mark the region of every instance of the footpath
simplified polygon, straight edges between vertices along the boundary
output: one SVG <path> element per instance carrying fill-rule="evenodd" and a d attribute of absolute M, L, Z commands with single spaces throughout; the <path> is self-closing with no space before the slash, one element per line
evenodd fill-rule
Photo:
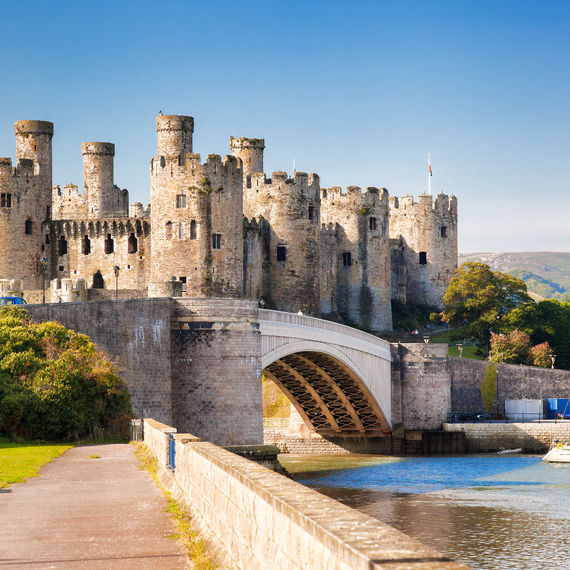
<path fill-rule="evenodd" d="M 76 446 L 42 468 L 40 476 L 0 491 L 0 570 L 8 568 L 21 569 L 157 569 L 164 570 L 190 567 L 181 545 L 171 537 L 175 532 L 173 523 L 164 510 L 166 502 L 161 492 L 140 465 L 132 445 L 126 444 Z"/>

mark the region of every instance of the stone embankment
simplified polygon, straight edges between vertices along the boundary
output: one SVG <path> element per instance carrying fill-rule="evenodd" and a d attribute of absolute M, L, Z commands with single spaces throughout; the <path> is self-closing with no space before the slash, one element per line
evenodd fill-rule
<path fill-rule="evenodd" d="M 471 453 L 479 453 L 494 452 L 504 449 L 515 449 L 520 448 L 529 453 L 545 453 L 553 440 L 570 441 L 570 421 L 542 421 L 529 423 L 469 423 L 443 424 L 444 431 L 453 432 L 464 432 L 465 436 L 466 452 Z"/>
<path fill-rule="evenodd" d="M 433 549 L 425 546 L 391 527 L 322 495 L 268 469 L 213 444 L 199 441 L 187 434 L 175 434 L 176 466 L 173 476 L 173 485 L 183 497 L 193 516 L 193 522 L 199 525 L 211 543 L 224 552 L 231 567 L 250 570 L 278 568 L 282 570 L 307 568 L 316 569 L 366 570 L 388 568 L 392 570 L 416 569 L 429 570 L 466 568 Z M 175 429 L 145 418 L 144 443 L 158 459 L 159 466 L 164 469 L 168 463 L 169 434 Z"/>

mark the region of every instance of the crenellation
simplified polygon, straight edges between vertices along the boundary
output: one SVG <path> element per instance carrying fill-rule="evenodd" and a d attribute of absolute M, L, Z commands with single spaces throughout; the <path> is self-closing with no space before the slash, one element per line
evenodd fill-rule
<path fill-rule="evenodd" d="M 263 170 L 264 138 L 230 137 L 230 155 L 208 154 L 204 161 L 193 150 L 194 119 L 190 116 L 160 115 L 156 119 L 157 155 L 150 160 L 151 197 L 146 209 L 139 201 L 129 205 L 128 191 L 114 184 L 114 144 L 109 142 L 83 142 L 82 147 L 84 185 L 51 185 L 51 143 L 53 124 L 41 121 L 19 121 L 15 124 L 17 159 L 0 158 L 0 280 L 21 279 L 21 291 L 37 299 L 44 277 L 51 285 L 48 294 L 52 300 L 68 300 L 169 295 L 246 298 L 262 303 L 267 307 L 319 316 L 326 315 L 373 330 L 391 330 L 391 298 L 438 304 L 457 264 L 457 201 L 454 195 L 390 197 L 386 188 L 350 186 L 321 188 L 320 177 L 316 173 L 275 171 L 268 178 Z"/>

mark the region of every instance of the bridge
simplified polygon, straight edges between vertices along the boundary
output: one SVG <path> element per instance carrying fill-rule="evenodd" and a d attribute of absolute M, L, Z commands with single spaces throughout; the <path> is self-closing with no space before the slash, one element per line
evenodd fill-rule
<path fill-rule="evenodd" d="M 262 309 L 259 313 L 261 336 L 261 364 L 265 375 L 276 383 L 291 401 L 309 428 L 324 436 L 382 436 L 391 430 L 391 360 L 389 343 L 375 336 L 350 327 L 329 321 L 302 315 Z"/>
<path fill-rule="evenodd" d="M 68 327 L 88 335 L 104 350 L 120 362 L 124 379 L 130 390 L 133 413 L 139 417 L 151 417 L 219 445 L 257 444 L 263 441 L 263 411 L 260 379 L 262 371 L 283 390 L 311 430 L 326 437 L 382 437 L 392 430 L 390 344 L 372 335 L 329 321 L 302 315 L 259 309 L 257 302 L 237 299 L 193 298 L 147 298 L 114 301 L 108 300 L 27 306 L 35 320 L 56 320 Z"/>

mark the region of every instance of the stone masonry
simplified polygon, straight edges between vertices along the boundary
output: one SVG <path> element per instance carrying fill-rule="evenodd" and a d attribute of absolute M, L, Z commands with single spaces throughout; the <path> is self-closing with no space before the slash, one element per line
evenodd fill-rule
<path fill-rule="evenodd" d="M 350 187 L 344 192 L 338 187 L 322 188 L 318 174 L 275 172 L 269 177 L 263 171 L 264 138 L 230 138 L 231 155 L 222 158 L 212 153 L 203 161 L 193 150 L 194 118 L 181 115 L 161 115 L 156 118 L 157 154 L 150 162 L 150 205 L 129 204 L 128 191 L 114 184 L 115 145 L 109 142 L 83 142 L 81 149 L 84 176 L 83 185 L 52 186 L 52 123 L 41 121 L 18 121 L 15 125 L 17 156 L 15 167 L 10 158 L 0 158 L 0 281 L 2 289 L 23 293 L 29 302 L 41 302 L 43 288 L 51 302 L 109 298 L 129 298 L 154 297 L 176 294 L 192 297 L 248 298 L 270 308 L 340 319 L 372 331 L 392 330 L 391 299 L 442 305 L 442 296 L 457 265 L 457 203 L 455 197 L 420 195 L 417 204 L 412 197 L 390 198 L 386 189 Z"/>

